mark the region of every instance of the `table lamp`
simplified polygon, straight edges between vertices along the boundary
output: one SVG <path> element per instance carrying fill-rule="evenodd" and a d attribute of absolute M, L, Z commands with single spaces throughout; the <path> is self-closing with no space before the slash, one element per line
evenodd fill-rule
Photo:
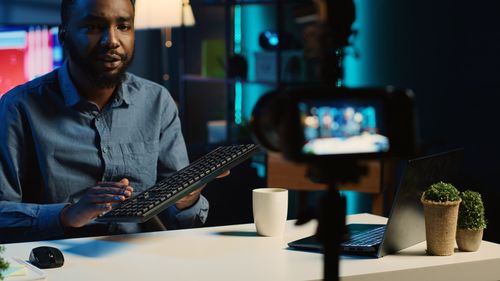
<path fill-rule="evenodd" d="M 193 12 L 188 0 L 137 0 L 135 6 L 136 13 L 135 20 L 135 28 L 139 30 L 142 29 L 150 29 L 183 26 L 193 26 L 195 23 Z"/>
<path fill-rule="evenodd" d="M 195 25 L 195 19 L 189 0 L 136 0 L 135 7 L 135 21 L 134 26 L 136 30 L 155 29 L 161 29 L 162 39 L 166 48 L 162 48 L 162 57 L 167 58 L 166 49 L 173 47 L 171 27 L 187 27 Z M 162 76 L 164 81 L 170 81 L 170 76 L 168 72 L 168 67 L 162 59 Z M 185 120 L 184 111 L 181 107 L 180 112 L 181 120 Z M 183 68 L 182 55 L 180 55 L 179 62 L 179 68 Z M 179 102 L 184 105 L 184 100 Z M 178 72 L 183 73 L 183 69 Z"/>
<path fill-rule="evenodd" d="M 161 29 L 162 39 L 166 48 L 170 48 L 173 44 L 172 39 L 172 33 L 171 28 L 181 26 L 183 27 L 194 26 L 195 22 L 194 15 L 189 0 L 136 0 L 135 7 L 135 21 L 134 25 L 136 30 Z M 162 63 L 163 71 L 164 71 L 163 78 L 166 81 L 170 80 L 170 75 L 166 71 L 166 66 Z M 164 52 L 162 56 L 167 56 Z"/>

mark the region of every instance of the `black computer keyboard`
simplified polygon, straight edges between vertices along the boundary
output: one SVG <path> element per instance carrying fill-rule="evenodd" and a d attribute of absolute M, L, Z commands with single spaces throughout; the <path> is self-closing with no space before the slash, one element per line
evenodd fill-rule
<path fill-rule="evenodd" d="M 212 180 L 222 173 L 241 163 L 258 151 L 258 145 L 254 144 L 241 144 L 243 145 L 220 146 L 167 178 L 160 181 L 143 192 L 121 203 L 108 212 L 97 218 L 96 221 L 109 222 L 145 222 L 157 214 L 170 206 L 189 193 Z"/>

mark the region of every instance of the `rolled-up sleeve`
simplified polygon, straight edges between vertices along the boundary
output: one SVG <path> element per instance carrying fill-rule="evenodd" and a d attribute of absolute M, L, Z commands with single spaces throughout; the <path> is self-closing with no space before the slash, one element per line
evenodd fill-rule
<path fill-rule="evenodd" d="M 4 201 L 0 201 L 0 230 L 2 242 L 21 241 L 28 241 L 50 239 L 61 237 L 64 233 L 64 229 L 60 223 L 59 215 L 61 211 L 66 205 L 65 203 L 57 204 L 35 204 L 23 203 Z"/>

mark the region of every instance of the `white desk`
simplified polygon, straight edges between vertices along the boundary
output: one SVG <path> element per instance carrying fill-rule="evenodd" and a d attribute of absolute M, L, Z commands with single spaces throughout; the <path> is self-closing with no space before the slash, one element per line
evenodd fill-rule
<path fill-rule="evenodd" d="M 60 240 L 48 242 L 40 242 L 7 244 L 4 255 L 27 259 L 31 248 L 42 245 L 55 246 L 62 250 L 65 256 L 65 264 L 62 268 L 45 270 L 49 281 L 128 280 L 140 281 L 161 280 L 269 280 L 273 281 L 286 280 L 321 280 L 323 275 L 323 258 L 322 254 L 287 250 L 285 243 L 313 234 L 316 226 L 315 221 L 301 227 L 296 227 L 291 220 L 287 226 L 285 237 L 281 239 L 256 236 L 253 224 L 249 224 L 202 228 L 189 230 L 158 232 L 119 236 Z M 453 256 L 443 257 L 425 256 L 425 242 L 406 249 L 395 255 L 391 255 L 378 259 L 342 259 L 340 273 L 343 280 L 402 280 L 406 281 L 419 280 L 500 280 L 500 245 L 483 241 L 480 250 L 474 253 L 456 252 Z M 365 214 L 348 216 L 348 222 L 365 223 L 384 223 L 386 218 Z"/>

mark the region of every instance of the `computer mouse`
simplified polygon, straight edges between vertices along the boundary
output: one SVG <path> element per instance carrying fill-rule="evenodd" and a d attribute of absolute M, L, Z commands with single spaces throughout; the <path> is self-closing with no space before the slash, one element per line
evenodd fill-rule
<path fill-rule="evenodd" d="M 33 248 L 30 254 L 29 259 L 30 263 L 39 268 L 54 268 L 61 267 L 64 263 L 64 257 L 61 251 L 55 247 L 45 246 L 41 246 L 39 247 Z"/>

